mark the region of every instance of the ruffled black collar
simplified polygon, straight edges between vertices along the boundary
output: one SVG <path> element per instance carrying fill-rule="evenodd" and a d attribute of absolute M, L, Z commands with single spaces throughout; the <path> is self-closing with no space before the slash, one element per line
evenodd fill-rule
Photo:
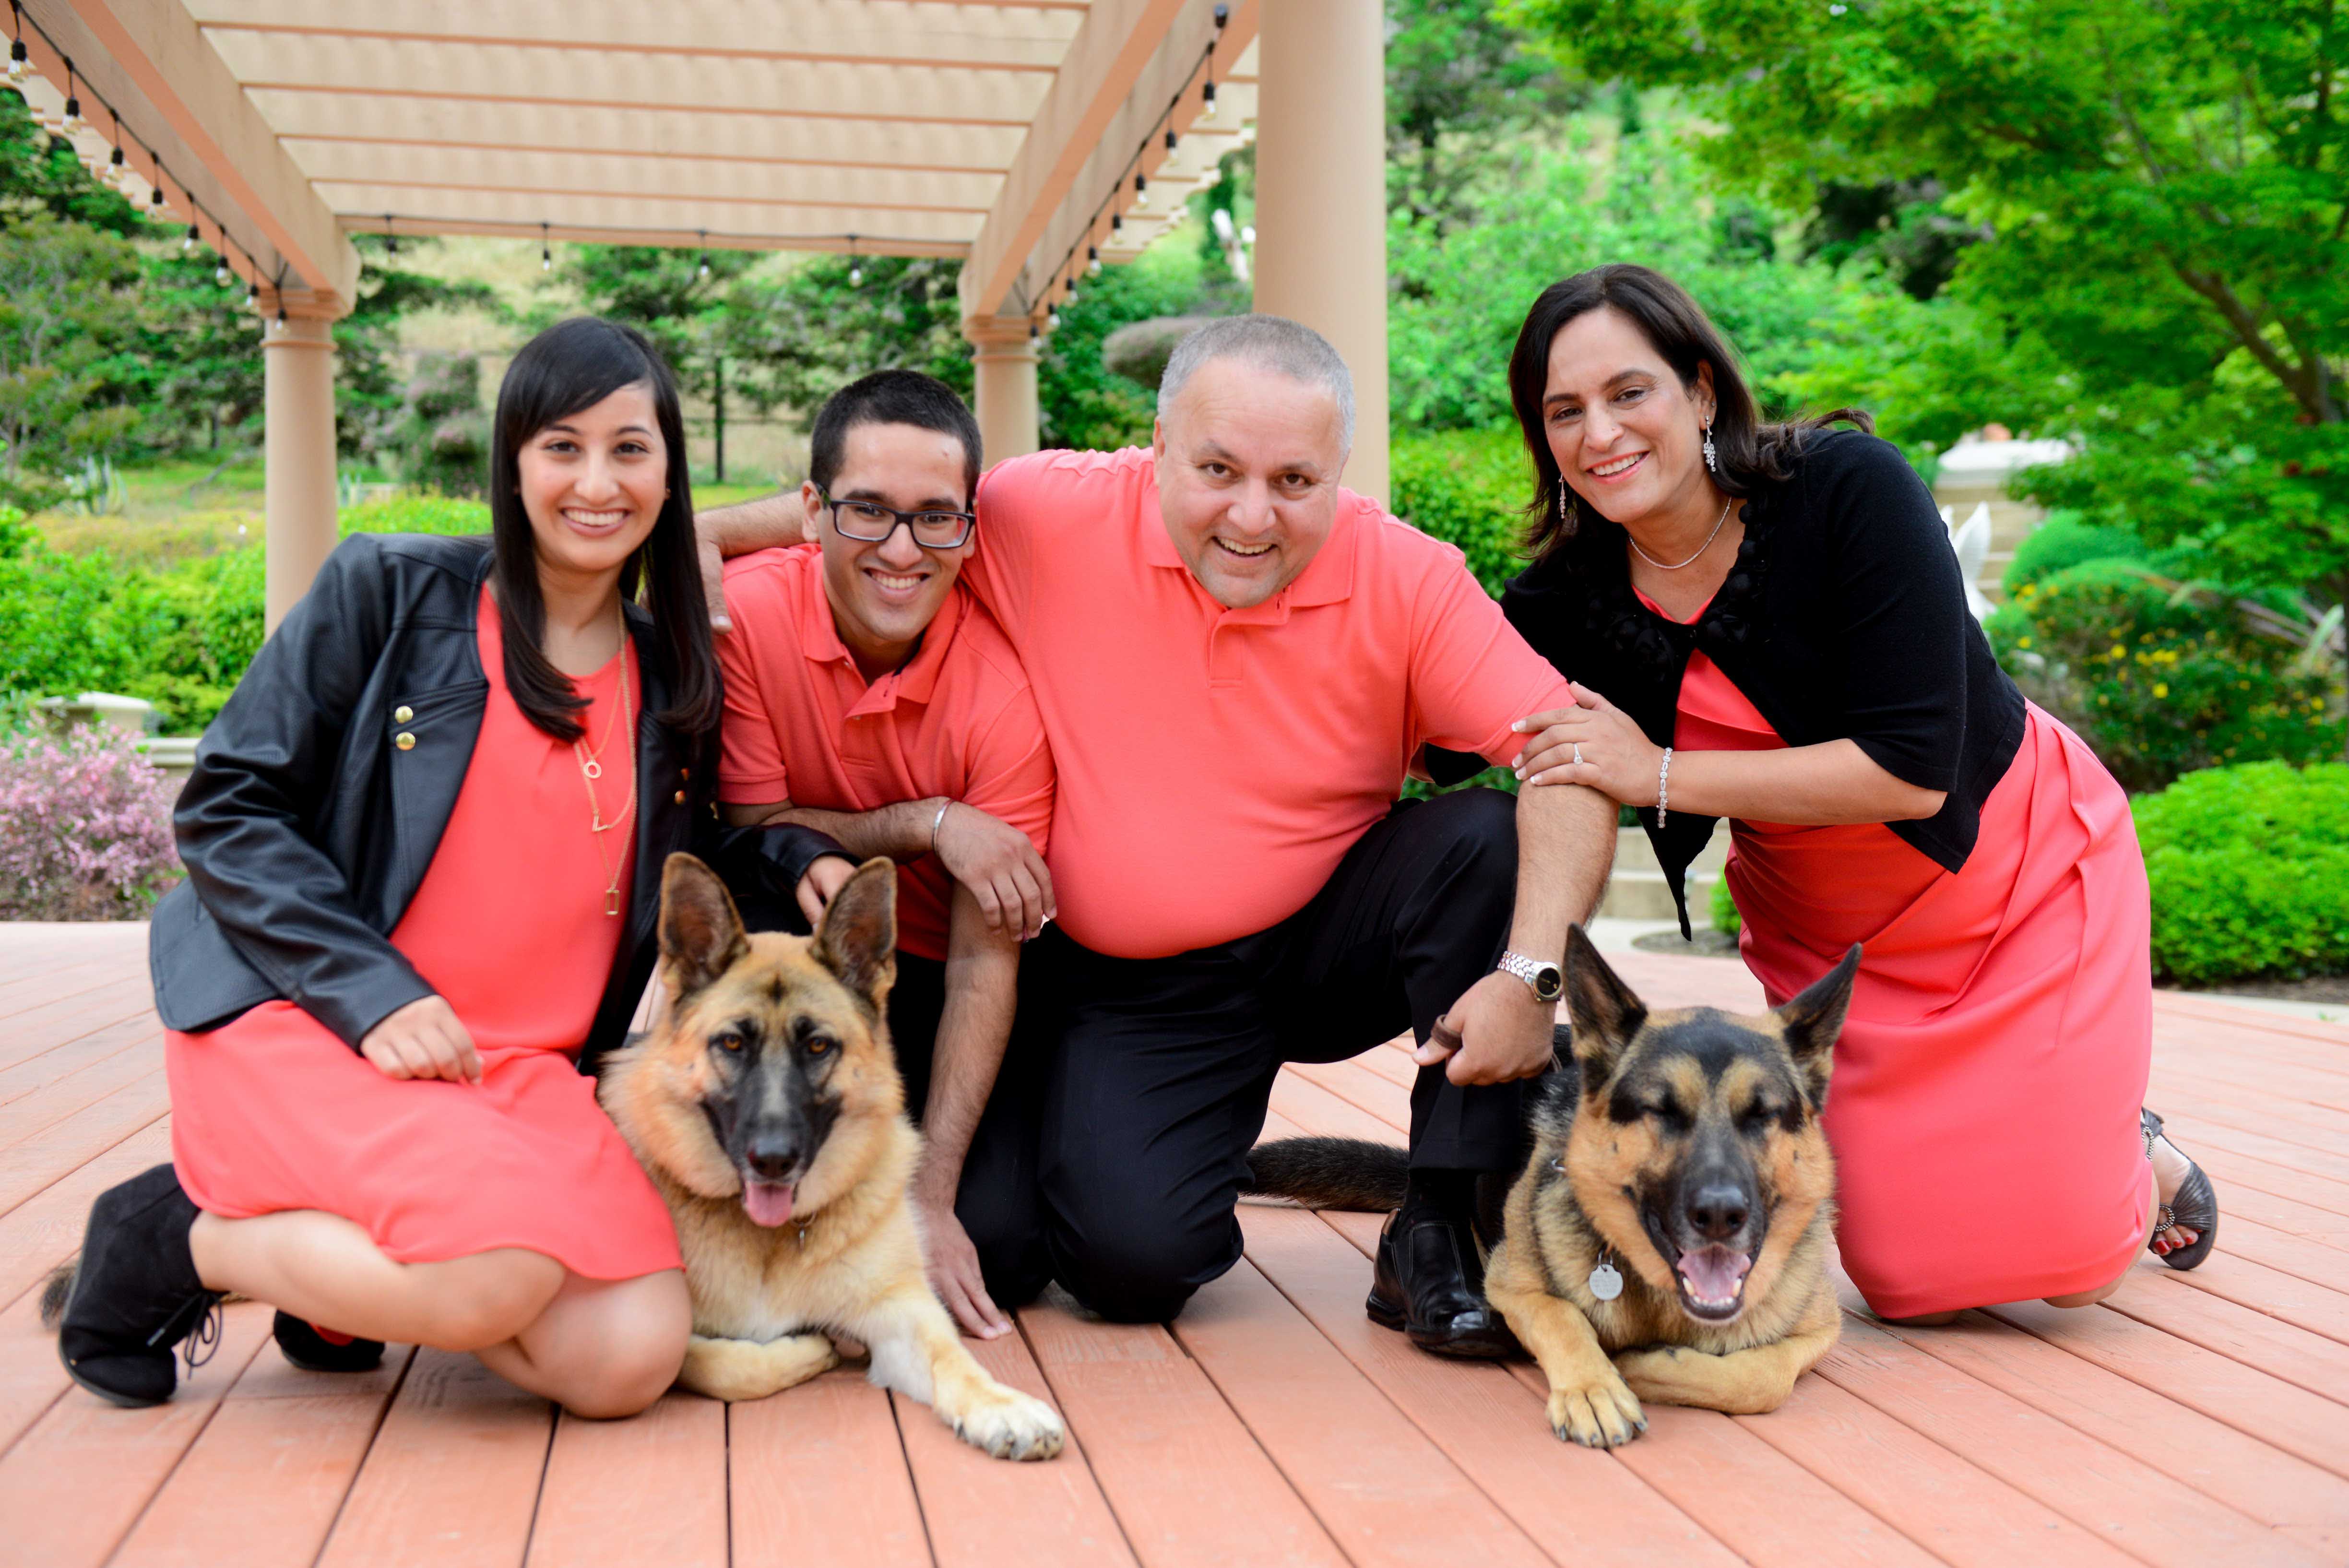
<path fill-rule="evenodd" d="M 1691 653 L 1702 649 L 1717 659 L 1725 653 L 1733 659 L 1767 644 L 1771 631 L 1764 596 L 1770 565 L 1770 542 L 1778 498 L 1766 484 L 1747 498 L 1742 514 L 1744 531 L 1733 566 L 1701 616 L 1694 623 L 1678 623 L 1651 608 L 1640 600 L 1630 583 L 1624 530 L 1619 525 L 1586 514 L 1577 535 L 1566 547 L 1574 574 L 1585 583 L 1590 595 L 1590 623 L 1616 667 L 1637 675 L 1666 691 L 1675 691 Z"/>

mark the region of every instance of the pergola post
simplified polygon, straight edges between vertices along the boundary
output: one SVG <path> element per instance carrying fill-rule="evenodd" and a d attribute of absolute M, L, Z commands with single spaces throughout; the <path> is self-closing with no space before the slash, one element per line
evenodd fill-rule
<path fill-rule="evenodd" d="M 307 588 L 337 539 L 334 321 L 346 312 L 338 301 L 316 296 L 299 297 L 291 292 L 262 297 L 264 376 L 265 560 L 265 628 L 273 631 Z"/>
<path fill-rule="evenodd" d="M 1036 452 L 1040 445 L 1038 379 L 1038 347 L 1029 317 L 967 317 L 962 329 L 974 349 L 975 409 L 987 463 Z"/>
<path fill-rule="evenodd" d="M 1257 87 L 1255 309 L 1310 326 L 1334 344 L 1352 372 L 1358 421 L 1344 482 L 1355 491 L 1385 502 L 1389 495 L 1383 7 L 1359 0 L 1277 0 L 1262 6 Z"/>

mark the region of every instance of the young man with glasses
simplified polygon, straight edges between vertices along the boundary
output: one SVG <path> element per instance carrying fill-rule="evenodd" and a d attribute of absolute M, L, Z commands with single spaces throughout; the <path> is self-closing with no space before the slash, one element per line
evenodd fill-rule
<path fill-rule="evenodd" d="M 1484 1299 L 1474 1206 L 1523 1167 L 1526 1085 L 1549 1066 L 1567 929 L 1596 905 L 1612 853 L 1616 806 L 1584 786 L 1458 793 L 1409 806 L 1395 800 L 1413 753 L 1433 744 L 1510 764 L 1523 748 L 1516 719 L 1574 699 L 1565 681 L 1510 628 L 1454 550 L 1407 527 L 1340 483 L 1353 432 L 1351 375 L 1325 339 L 1292 321 L 1251 316 L 1211 323 L 1179 345 L 1162 379 L 1154 446 L 1116 453 L 1047 452 L 999 463 L 981 486 L 988 537 L 968 579 L 1026 661 L 1060 771 L 1050 857 L 1061 916 L 1025 956 L 1019 1024 L 972 1172 L 1018 1165 L 990 1157 L 998 1135 L 1024 1137 L 1029 1246 L 988 1241 L 995 1299 L 1019 1305 L 1052 1280 L 1114 1320 L 1164 1320 L 1241 1257 L 1235 1206 L 1281 1064 L 1347 1058 L 1408 1029 L 1419 1039 L 1409 1188 L 1380 1245 L 1368 1310 L 1431 1351 L 1462 1356 L 1507 1354 L 1508 1332 Z M 800 537 L 798 508 L 767 500 L 702 515 L 705 558 Z M 1017 1184 L 989 1204 L 998 1225 L 1021 1195 Z"/>
<path fill-rule="evenodd" d="M 727 691 L 718 798 L 732 824 L 788 823 L 821 827 L 854 855 L 899 860 L 898 974 L 889 1002 L 891 1036 L 926 1147 L 913 1189 L 927 1231 L 933 1284 L 967 1330 L 990 1338 L 1009 1329 L 984 1287 L 979 1255 L 955 1209 L 967 1156 L 1000 1065 L 1012 1022 L 1019 949 L 1054 913 L 1043 857 L 1054 801 L 1053 763 L 1026 675 L 1002 630 L 957 578 L 977 545 L 971 502 L 980 466 L 980 435 L 970 411 L 945 384 L 913 371 L 884 370 L 852 383 L 826 402 L 813 425 L 809 478 L 798 496 L 808 545 L 740 556 L 725 571 L 733 628 L 717 644 Z M 854 866 L 833 857 L 816 862 L 802 886 L 801 916 L 811 921 Z M 749 892 L 742 904 L 752 929 L 797 924 L 792 913 Z"/>

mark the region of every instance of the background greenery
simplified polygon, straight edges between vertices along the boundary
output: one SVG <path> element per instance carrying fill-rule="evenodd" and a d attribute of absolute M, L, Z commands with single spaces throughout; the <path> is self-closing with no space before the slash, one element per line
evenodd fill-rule
<path fill-rule="evenodd" d="M 2324 789 L 2349 742 L 2342 607 L 2349 597 L 2349 34 L 2328 0 L 2218 0 L 2192 8 L 2033 0 L 1386 0 L 1392 505 L 1461 550 L 1493 592 L 1514 572 L 1528 478 L 1499 371 L 1528 299 L 1560 275 L 1609 260 L 1646 262 L 1686 283 L 1737 346 L 1770 412 L 1861 404 L 1928 477 L 1960 436 L 1991 424 L 2069 444 L 2071 460 L 2025 472 L 2013 488 L 2056 510 L 2015 556 L 1988 634 L 2003 666 L 2140 794 L 2150 862 L 2169 813 L 2251 825 L 2292 788 Z M 95 687 L 151 697 L 171 731 L 201 726 L 230 690 L 260 639 L 260 353 L 242 287 L 102 188 L 0 91 L 0 498 L 24 509 L 0 513 L 0 705 Z M 360 307 L 336 328 L 346 529 L 475 529 L 498 358 L 546 322 L 582 307 L 640 323 L 673 361 L 703 434 L 750 416 L 801 424 L 842 381 L 881 366 L 915 366 L 969 389 L 951 261 L 562 246 L 542 274 L 534 247 L 496 287 L 441 265 L 431 243 L 365 238 Z M 1133 324 L 1245 310 L 1254 155 L 1234 153 L 1178 231 L 1134 263 L 1087 275 L 1042 345 L 1039 396 L 1046 442 L 1102 448 L 1148 439 L 1153 389 L 1104 364 L 1103 343 Z M 2301 936 L 2306 876 L 2211 870 L 2261 936 L 2162 925 L 2185 874 L 2157 871 L 2157 952 L 2178 978 L 2349 965 Z M 721 461 L 696 494 L 730 500 L 774 479 Z"/>

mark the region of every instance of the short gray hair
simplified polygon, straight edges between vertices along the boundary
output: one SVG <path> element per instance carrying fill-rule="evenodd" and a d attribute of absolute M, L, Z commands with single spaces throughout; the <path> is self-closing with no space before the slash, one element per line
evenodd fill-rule
<path fill-rule="evenodd" d="M 1162 376 L 1156 408 L 1163 418 L 1197 369 L 1215 358 L 1237 358 L 1253 367 L 1327 389 L 1338 403 L 1342 452 L 1350 452 L 1355 427 L 1355 396 L 1350 372 L 1333 345 L 1313 329 L 1284 317 L 1257 314 L 1220 318 L 1186 336 L 1175 348 Z"/>

